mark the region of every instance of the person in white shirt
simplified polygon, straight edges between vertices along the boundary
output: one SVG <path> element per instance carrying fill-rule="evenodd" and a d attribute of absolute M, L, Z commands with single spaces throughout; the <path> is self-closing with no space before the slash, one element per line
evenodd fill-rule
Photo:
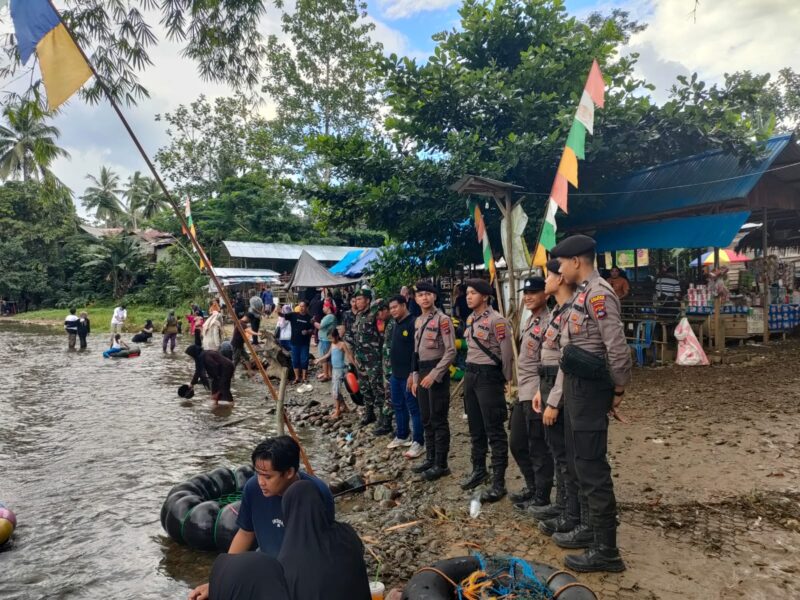
<path fill-rule="evenodd" d="M 115 334 L 122 333 L 124 324 L 127 318 L 126 304 L 122 304 L 115 308 L 111 320 L 111 340 L 113 344 Z"/>

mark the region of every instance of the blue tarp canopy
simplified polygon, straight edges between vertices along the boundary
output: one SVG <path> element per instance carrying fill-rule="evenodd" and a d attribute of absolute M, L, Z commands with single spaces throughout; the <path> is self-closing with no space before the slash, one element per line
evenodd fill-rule
<path fill-rule="evenodd" d="M 329 271 L 333 274 L 341 275 L 345 274 L 350 266 L 358 260 L 365 251 L 362 249 L 357 249 L 349 252 L 336 264 L 329 268 Z"/>
<path fill-rule="evenodd" d="M 639 223 L 598 230 L 595 235 L 598 252 L 647 248 L 654 249 L 718 247 L 728 247 L 749 216 L 749 211 L 713 215 L 670 219 L 658 221 Z"/>
<path fill-rule="evenodd" d="M 379 255 L 377 249 L 369 249 L 342 274 L 347 277 L 357 277 L 363 274 L 371 262 L 373 262 Z"/>

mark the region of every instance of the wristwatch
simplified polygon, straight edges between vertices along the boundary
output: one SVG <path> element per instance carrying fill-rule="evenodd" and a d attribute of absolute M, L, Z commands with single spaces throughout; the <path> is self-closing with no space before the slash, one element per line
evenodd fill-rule
<path fill-rule="evenodd" d="M 621 390 L 623 391 L 616 391 L 615 390 L 614 395 L 618 397 L 624 396 L 625 392 L 625 390 Z"/>

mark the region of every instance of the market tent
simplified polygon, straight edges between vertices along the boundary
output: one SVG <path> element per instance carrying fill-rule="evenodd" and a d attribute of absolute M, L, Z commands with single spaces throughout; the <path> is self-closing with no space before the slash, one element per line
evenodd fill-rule
<path fill-rule="evenodd" d="M 359 279 L 350 279 L 332 274 L 327 269 L 304 250 L 301 254 L 287 284 L 287 288 L 309 287 L 307 288 L 334 287 L 355 284 Z"/>
<path fill-rule="evenodd" d="M 742 254 L 727 250 L 719 250 L 718 256 L 720 264 L 733 263 L 748 262 L 750 258 Z M 714 252 L 709 251 L 703 254 L 700 260 L 700 264 L 705 265 L 714 265 L 715 261 Z M 698 267 L 698 259 L 694 259 L 690 264 L 691 267 Z"/>
<path fill-rule="evenodd" d="M 364 252 L 362 249 L 356 249 L 349 252 L 336 264 L 329 268 L 330 272 L 337 275 L 342 275 L 346 273 L 349 267 L 359 259 Z"/>
<path fill-rule="evenodd" d="M 740 212 L 671 219 L 639 223 L 604 229 L 598 229 L 595 233 L 598 252 L 606 252 L 644 248 L 683 248 L 726 247 L 730 245 L 750 214 L 749 210 Z"/>
<path fill-rule="evenodd" d="M 379 257 L 379 249 L 369 249 L 355 262 L 345 271 L 344 275 L 350 277 L 360 277 L 367 269 L 371 263 Z"/>

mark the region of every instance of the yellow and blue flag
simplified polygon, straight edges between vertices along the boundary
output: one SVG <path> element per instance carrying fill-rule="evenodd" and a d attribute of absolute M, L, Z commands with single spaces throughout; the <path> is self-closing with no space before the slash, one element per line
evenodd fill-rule
<path fill-rule="evenodd" d="M 86 61 L 61 20 L 59 15 L 49 0 L 11 0 L 10 10 L 15 29 L 19 53 L 23 64 L 27 63 L 34 52 L 38 57 L 43 80 L 47 95 L 49 109 L 53 110 L 65 102 L 88 80 L 92 73 Z"/>

